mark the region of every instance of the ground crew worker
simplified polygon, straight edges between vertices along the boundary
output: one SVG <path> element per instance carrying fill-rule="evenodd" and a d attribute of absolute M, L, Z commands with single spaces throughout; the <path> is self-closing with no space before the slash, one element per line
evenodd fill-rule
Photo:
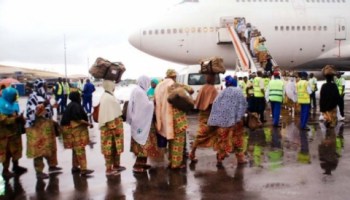
<path fill-rule="evenodd" d="M 283 100 L 285 92 L 284 87 L 285 89 L 284 82 L 280 79 L 280 75 L 278 71 L 275 71 L 273 75 L 274 75 L 274 79 L 270 81 L 267 87 L 266 92 L 266 99 L 268 99 L 271 105 L 271 108 L 273 120 L 273 126 L 276 127 L 281 127 L 279 124 L 280 115 L 281 109 L 281 107 Z"/>
<path fill-rule="evenodd" d="M 62 78 L 60 77 L 59 76 L 58 81 L 55 85 L 54 88 L 55 99 L 58 105 L 57 110 L 57 114 L 59 115 L 63 114 L 64 109 L 63 104 L 64 99 L 62 98 L 64 98 L 63 89 L 64 91 L 63 87 Z"/>
<path fill-rule="evenodd" d="M 315 105 L 317 105 L 316 102 L 316 94 L 315 94 L 318 89 L 317 88 L 317 80 L 313 73 L 310 73 L 310 77 L 309 82 L 312 92 L 310 96 L 311 100 L 310 98 L 311 102 L 311 105 L 314 110 L 316 110 L 317 106 Z"/>
<path fill-rule="evenodd" d="M 338 72 L 335 80 L 336 85 L 337 85 L 340 96 L 341 97 L 339 103 L 339 109 L 341 117 L 339 120 L 342 121 L 344 120 L 344 103 L 345 87 L 345 80 L 342 76 L 343 73 L 342 72 Z"/>
<path fill-rule="evenodd" d="M 261 122 L 266 122 L 264 118 L 265 103 L 264 92 L 264 81 L 262 77 L 262 72 L 260 71 L 257 72 L 257 77 L 255 77 L 253 81 L 254 99 L 254 112 L 256 112 L 259 114 Z"/>
<path fill-rule="evenodd" d="M 63 84 L 61 85 L 63 85 L 64 101 L 64 109 L 66 108 L 69 94 L 70 92 L 70 88 L 69 79 L 63 79 Z"/>
<path fill-rule="evenodd" d="M 247 85 L 244 81 L 242 77 L 239 77 L 238 82 L 238 84 L 241 89 L 243 93 L 245 98 L 247 97 L 247 94 L 246 89 Z"/>
<path fill-rule="evenodd" d="M 302 130 L 311 130 L 306 126 L 308 121 L 310 106 L 310 94 L 312 93 L 311 88 L 307 80 L 307 76 L 308 76 L 306 72 L 301 72 L 300 77 L 301 75 L 301 79 L 297 84 L 297 103 L 300 104 L 301 108 L 300 119 L 300 125 Z"/>
<path fill-rule="evenodd" d="M 250 80 L 249 81 L 247 77 L 244 77 L 244 80 L 247 80 L 247 85 L 246 90 L 248 106 L 248 108 L 247 108 L 249 112 L 253 112 L 254 108 L 254 92 L 253 85 L 252 81 L 250 81 L 254 79 L 252 77 L 256 76 L 254 75 L 256 74 L 252 74 L 251 76 L 251 80 Z"/>

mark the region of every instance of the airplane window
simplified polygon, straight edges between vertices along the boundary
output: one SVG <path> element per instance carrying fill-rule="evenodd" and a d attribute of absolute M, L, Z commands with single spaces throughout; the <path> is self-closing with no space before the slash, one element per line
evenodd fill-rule
<path fill-rule="evenodd" d="M 192 27 L 191 30 L 192 33 L 195 33 L 196 32 L 196 28 L 194 27 Z"/>
<path fill-rule="evenodd" d="M 155 34 L 157 35 L 158 34 L 158 30 L 155 30 Z"/>
<path fill-rule="evenodd" d="M 335 0 L 332 0 L 333 3 L 335 3 Z"/>
<path fill-rule="evenodd" d="M 317 0 L 317 3 L 319 3 L 319 0 Z"/>
<path fill-rule="evenodd" d="M 250 0 L 246 0 L 249 2 L 250 2 Z"/>
<path fill-rule="evenodd" d="M 286 26 L 286 31 L 289 31 L 289 26 Z"/>
<path fill-rule="evenodd" d="M 167 29 L 167 34 L 171 34 L 171 29 Z"/>
<path fill-rule="evenodd" d="M 316 26 L 313 26 L 313 31 L 316 31 Z"/>
<path fill-rule="evenodd" d="M 200 33 L 201 33 L 201 27 L 198 27 L 197 32 Z"/>
<path fill-rule="evenodd" d="M 286 2 L 289 2 L 289 0 L 286 0 Z"/>
<path fill-rule="evenodd" d="M 161 34 L 164 34 L 165 32 L 165 30 L 163 29 L 161 29 Z"/>
<path fill-rule="evenodd" d="M 236 2 L 239 2 L 239 0 L 236 0 Z"/>
<path fill-rule="evenodd" d="M 309 0 L 306 0 L 307 3 L 309 3 Z"/>
<path fill-rule="evenodd" d="M 189 32 L 189 28 L 187 26 L 185 29 L 186 34 L 187 33 Z"/>
<path fill-rule="evenodd" d="M 242 0 L 242 2 L 245 2 L 245 0 Z"/>
<path fill-rule="evenodd" d="M 345 3 L 345 0 L 342 1 Z"/>
<path fill-rule="evenodd" d="M 264 0 L 264 2 L 267 2 L 267 0 Z"/>
<path fill-rule="evenodd" d="M 210 32 L 214 32 L 214 28 L 212 27 L 210 27 Z"/>
<path fill-rule="evenodd" d="M 323 29 L 325 31 L 327 31 L 327 26 L 324 26 Z"/>
<path fill-rule="evenodd" d="M 177 33 L 177 29 L 175 27 L 173 30 L 174 35 L 175 34 Z"/>
<path fill-rule="evenodd" d="M 149 30 L 148 33 L 150 35 L 152 35 L 152 30 Z"/>
<path fill-rule="evenodd" d="M 345 26 L 342 26 L 342 31 L 345 31 Z"/>
<path fill-rule="evenodd" d="M 321 25 L 320 27 L 319 25 L 318 30 L 321 31 L 322 29 Z"/>
<path fill-rule="evenodd" d="M 253 0 L 253 2 L 256 2 L 256 0 Z"/>
<path fill-rule="evenodd" d="M 322 0 L 322 3 L 326 2 L 324 1 L 326 0 Z"/>
<path fill-rule="evenodd" d="M 275 31 L 278 31 L 278 26 L 275 26 Z"/>
<path fill-rule="evenodd" d="M 207 32 L 208 30 L 207 26 L 206 28 L 205 26 L 203 29 L 204 32 Z"/>
<path fill-rule="evenodd" d="M 283 31 L 284 29 L 284 27 L 282 26 L 280 26 L 280 30 Z"/>
<path fill-rule="evenodd" d="M 179 33 L 183 33 L 183 29 L 181 28 L 179 28 Z"/>
<path fill-rule="evenodd" d="M 297 31 L 300 31 L 300 26 L 297 26 Z"/>
<path fill-rule="evenodd" d="M 278 2 L 278 0 L 275 0 L 275 2 Z"/>
<path fill-rule="evenodd" d="M 304 26 L 302 26 L 302 30 L 305 31 L 306 29 L 306 27 Z"/>
<path fill-rule="evenodd" d="M 292 26 L 291 29 L 293 32 L 295 30 L 295 26 Z"/>
<path fill-rule="evenodd" d="M 327 0 L 328 4 L 330 1 L 331 0 Z"/>
<path fill-rule="evenodd" d="M 273 0 L 270 0 L 271 3 Z"/>
<path fill-rule="evenodd" d="M 144 35 L 148 34 L 147 33 L 144 29 L 143 34 Z"/>
<path fill-rule="evenodd" d="M 308 26 L 308 31 L 311 31 L 311 26 Z"/>

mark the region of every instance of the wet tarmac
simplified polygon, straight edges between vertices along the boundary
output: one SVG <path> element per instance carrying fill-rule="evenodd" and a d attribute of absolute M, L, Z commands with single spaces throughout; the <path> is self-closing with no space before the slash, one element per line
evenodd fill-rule
<path fill-rule="evenodd" d="M 129 126 L 125 124 L 125 147 L 121 162 L 127 169 L 118 176 L 108 179 L 105 175 L 104 159 L 100 151 L 99 133 L 97 126 L 90 130 L 91 143 L 86 148 L 88 163 L 88 168 L 96 170 L 91 177 L 82 177 L 71 174 L 71 151 L 63 148 L 62 140 L 58 138 L 58 154 L 59 166 L 63 168 L 62 173 L 50 174 L 50 179 L 37 181 L 33 165 L 33 160 L 27 159 L 24 152 L 19 164 L 28 168 L 28 172 L 20 176 L 6 180 L 0 179 L 0 199 L 54 199 L 153 199 L 264 199 L 268 200 L 273 199 L 280 200 L 299 199 L 338 200 L 349 199 L 350 192 L 348 184 L 350 180 L 350 147 L 347 143 L 350 139 L 349 122 L 339 123 L 334 133 L 327 133 L 318 119 L 320 113 L 316 112 L 311 115 L 309 122 L 310 131 L 299 131 L 298 126 L 298 115 L 294 119 L 284 110 L 282 120 L 282 129 L 273 129 L 271 125 L 271 118 L 267 116 L 268 121 L 262 130 L 246 133 L 247 154 L 248 164 L 244 166 L 238 166 L 233 154 L 224 160 L 222 168 L 216 168 L 216 153 L 210 149 L 197 149 L 198 163 L 192 164 L 188 160 L 186 169 L 178 171 L 166 169 L 168 162 L 165 155 L 163 161 L 153 160 L 149 162 L 153 167 L 145 174 L 133 174 L 132 169 L 135 159 L 134 155 L 129 152 L 130 146 L 130 137 Z M 190 125 L 187 136 L 187 148 L 190 149 L 190 145 L 196 135 L 197 119 L 196 114 L 189 114 Z M 346 101 L 346 118 L 350 117 L 350 101 Z M 325 169 L 331 170 L 331 175 L 324 175 Z M 25 151 L 26 138 L 22 134 Z M 320 153 L 325 154 L 320 162 Z"/>

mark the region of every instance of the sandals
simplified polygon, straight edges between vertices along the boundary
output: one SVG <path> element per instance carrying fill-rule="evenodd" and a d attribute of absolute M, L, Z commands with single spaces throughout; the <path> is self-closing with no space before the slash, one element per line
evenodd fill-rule
<path fill-rule="evenodd" d="M 195 154 L 191 152 L 189 155 L 189 160 L 190 158 L 191 162 L 195 163 L 199 161 L 198 160 L 195 156 Z"/>

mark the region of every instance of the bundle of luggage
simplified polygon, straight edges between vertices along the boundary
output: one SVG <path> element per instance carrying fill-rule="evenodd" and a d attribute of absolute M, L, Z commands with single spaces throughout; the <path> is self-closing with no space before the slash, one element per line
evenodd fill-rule
<path fill-rule="evenodd" d="M 226 70 L 225 69 L 223 62 L 223 59 L 219 57 L 211 57 L 213 58 L 204 59 L 200 61 L 200 67 L 201 65 L 200 73 L 205 74 L 217 74 L 222 73 L 224 74 Z"/>
<path fill-rule="evenodd" d="M 171 104 L 176 108 L 185 112 L 187 112 L 193 109 L 194 107 L 194 101 L 190 93 L 192 92 L 193 94 L 193 89 L 192 91 L 188 91 L 192 89 L 188 88 L 186 88 L 186 86 L 179 84 L 172 84 L 174 85 L 170 86 L 168 92 L 169 92 L 168 101 Z"/>
<path fill-rule="evenodd" d="M 336 70 L 335 70 L 333 65 L 326 65 L 322 70 L 322 72 L 324 76 L 331 75 L 335 75 L 336 74 Z"/>
<path fill-rule="evenodd" d="M 121 62 L 111 62 L 103 58 L 99 57 L 98 57 L 95 62 L 90 69 L 89 72 L 94 78 L 100 79 L 111 80 L 116 82 L 116 83 L 120 82 L 122 75 L 125 71 L 126 70 L 124 66 Z"/>

